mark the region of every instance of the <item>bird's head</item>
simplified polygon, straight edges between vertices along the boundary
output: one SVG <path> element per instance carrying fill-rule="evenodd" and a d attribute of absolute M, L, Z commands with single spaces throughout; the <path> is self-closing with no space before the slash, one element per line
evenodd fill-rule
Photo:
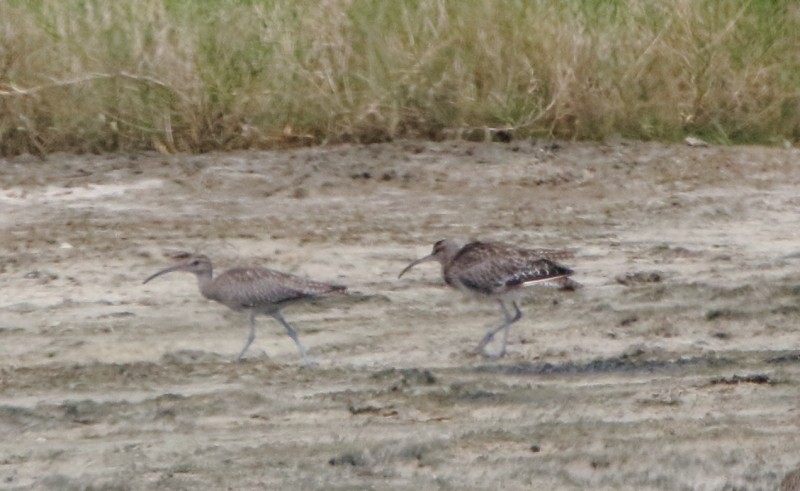
<path fill-rule="evenodd" d="M 415 266 L 422 263 L 432 261 L 437 261 L 443 266 L 449 263 L 461 248 L 459 244 L 455 240 L 449 239 L 444 239 L 436 242 L 433 247 L 432 253 L 426 256 L 416 260 L 411 263 L 400 273 L 398 277 L 402 277 L 406 272 Z"/>
<path fill-rule="evenodd" d="M 210 260 L 206 255 L 182 254 L 174 257 L 181 262 L 161 270 L 148 277 L 143 283 L 146 283 L 157 277 L 170 272 L 183 271 L 192 273 L 199 277 L 206 276 L 210 277 L 212 274 L 212 265 Z"/>

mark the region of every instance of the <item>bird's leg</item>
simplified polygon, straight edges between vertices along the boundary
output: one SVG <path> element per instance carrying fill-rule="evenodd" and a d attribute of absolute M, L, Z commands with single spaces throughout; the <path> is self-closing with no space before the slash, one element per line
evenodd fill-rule
<path fill-rule="evenodd" d="M 475 350 L 476 353 L 483 353 L 486 345 L 492 341 L 496 333 L 507 326 L 510 321 L 511 317 L 503 301 L 498 299 L 499 306 L 500 305 L 504 315 L 504 322 L 499 326 L 490 328 L 486 333 Z"/>
<path fill-rule="evenodd" d="M 255 339 L 255 317 L 256 313 L 253 309 L 249 313 L 249 320 L 250 330 L 245 344 L 237 358 L 237 360 L 241 360 L 249 347 Z"/>
<path fill-rule="evenodd" d="M 491 358 L 499 358 L 505 355 L 508 332 L 511 324 L 512 324 L 520 319 L 522 314 L 515 301 L 511 303 L 515 307 L 515 312 L 513 316 L 510 314 L 505 304 L 502 300 L 498 300 L 504 315 L 504 321 L 500 326 L 489 329 L 475 350 L 475 352 Z M 503 329 L 504 333 L 502 346 L 499 352 L 491 355 L 486 353 L 485 350 L 486 345 L 493 340 L 494 336 Z"/>
<path fill-rule="evenodd" d="M 292 339 L 295 343 L 304 361 L 307 366 L 315 366 L 318 364 L 307 357 L 306 349 L 300 341 L 297 333 L 285 320 L 278 310 L 271 315 L 283 325 L 287 331 L 288 334 Z"/>
<path fill-rule="evenodd" d="M 503 357 L 506 353 L 506 348 L 508 335 L 510 330 L 510 326 L 521 318 L 522 314 L 516 302 L 517 301 L 512 301 L 512 305 L 513 305 L 515 309 L 515 315 L 511 318 L 507 318 L 507 323 L 504 332 L 502 346 L 500 350 L 497 354 L 492 356 L 498 358 Z"/>

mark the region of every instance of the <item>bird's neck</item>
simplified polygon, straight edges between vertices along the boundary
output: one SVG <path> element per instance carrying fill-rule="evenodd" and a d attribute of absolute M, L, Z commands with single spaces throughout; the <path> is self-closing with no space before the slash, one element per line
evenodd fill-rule
<path fill-rule="evenodd" d="M 453 280 L 451 276 L 452 257 L 442 259 L 441 264 L 442 276 L 447 284 L 453 286 Z"/>
<path fill-rule="evenodd" d="M 206 272 L 196 274 L 198 281 L 200 291 L 203 296 L 209 299 L 215 299 L 215 292 L 213 279 L 212 272 Z"/>
<path fill-rule="evenodd" d="M 448 284 L 451 284 L 450 273 L 454 260 L 459 253 L 460 249 L 457 245 L 452 245 L 454 246 L 447 248 L 442 256 L 437 258 L 441 265 L 442 275 L 445 280 Z"/>
<path fill-rule="evenodd" d="M 443 253 L 440 259 L 439 259 L 443 267 L 445 267 L 451 263 L 452 263 L 456 256 L 458 255 L 462 248 L 456 243 L 449 243 Z"/>

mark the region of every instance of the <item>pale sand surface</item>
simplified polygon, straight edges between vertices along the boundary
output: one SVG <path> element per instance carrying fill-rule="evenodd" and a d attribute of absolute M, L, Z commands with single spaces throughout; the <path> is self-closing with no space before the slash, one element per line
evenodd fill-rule
<path fill-rule="evenodd" d="M 520 142 L 506 144 L 400 142 L 391 144 L 189 156 L 133 155 L 95 156 L 52 155 L 46 163 L 28 157 L 0 160 L 0 489 L 453 489 L 645 489 L 770 490 L 800 462 L 800 150 L 757 147 L 700 148 L 620 141 L 608 144 Z M 445 238 L 499 240 L 532 247 L 575 248 L 576 258 L 564 262 L 586 287 L 574 294 L 538 289 L 522 302 L 523 318 L 511 329 L 507 358 L 489 361 L 470 354 L 487 327 L 501 320 L 496 304 L 469 300 L 443 285 L 437 264 L 420 265 L 398 281 L 401 268 Z M 284 312 L 320 367 L 304 368 L 291 341 L 272 318 L 262 317 L 247 361 L 234 362 L 247 334 L 247 318 L 201 298 L 193 276 L 175 273 L 142 286 L 142 279 L 170 263 L 163 254 L 181 250 L 206 253 L 220 267 L 259 265 L 351 287 L 352 297 L 290 308 Z M 629 272 L 645 279 L 623 285 L 615 279 Z"/>

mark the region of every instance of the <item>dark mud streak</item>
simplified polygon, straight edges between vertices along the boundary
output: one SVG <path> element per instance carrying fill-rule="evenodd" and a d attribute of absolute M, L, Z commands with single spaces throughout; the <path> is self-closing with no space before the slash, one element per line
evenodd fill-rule
<path fill-rule="evenodd" d="M 796 363 L 800 363 L 800 352 L 796 352 L 772 358 L 766 360 L 766 363 L 773 364 Z"/>
<path fill-rule="evenodd" d="M 731 377 L 715 377 L 710 380 L 709 385 L 735 385 L 743 383 L 762 384 L 774 385 L 776 382 L 767 375 L 763 374 L 739 375 L 736 374 Z"/>
<path fill-rule="evenodd" d="M 625 373 L 635 374 L 644 372 L 651 373 L 664 372 L 677 369 L 693 367 L 716 368 L 734 364 L 735 360 L 728 358 L 721 358 L 715 355 L 703 356 L 705 357 L 682 358 L 674 360 L 638 360 L 621 357 L 594 360 L 587 363 L 578 363 L 568 362 L 563 364 L 543 363 L 521 363 L 510 365 L 482 365 L 474 368 L 473 370 L 480 373 L 496 373 L 508 375 L 565 375 L 588 374 Z"/>

